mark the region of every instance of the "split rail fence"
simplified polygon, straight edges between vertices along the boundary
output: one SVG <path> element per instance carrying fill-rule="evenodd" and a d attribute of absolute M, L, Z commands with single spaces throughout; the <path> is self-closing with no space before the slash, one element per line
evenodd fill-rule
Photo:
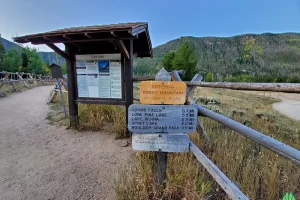
<path fill-rule="evenodd" d="M 287 145 L 268 136 L 260 132 L 250 128 L 236 121 L 203 107 L 195 103 L 189 96 L 192 92 L 197 86 L 204 86 L 206 84 L 201 82 L 202 76 L 197 73 L 190 82 L 186 82 L 187 86 L 188 86 L 186 94 L 186 104 L 193 105 L 197 108 L 199 116 L 207 117 L 218 122 L 261 145 L 277 154 L 282 156 L 296 164 L 300 166 L 300 151 Z M 231 199 L 247 200 L 249 199 L 213 162 L 190 140 L 190 151 L 194 154 L 196 158 L 210 174 L 222 188 L 227 194 Z M 179 71 L 170 72 L 173 81 L 182 81 L 178 72 Z M 136 77 L 133 81 L 155 80 L 155 77 Z M 198 125 L 204 134 L 204 138 L 207 138 L 206 132 L 201 121 L 198 121 Z M 275 86 L 270 84 L 269 90 L 273 92 L 274 87 L 280 89 L 280 86 Z M 296 84 L 296 89 L 298 90 L 299 85 Z M 256 90 L 251 88 L 250 88 L 250 90 Z M 140 99 L 133 99 L 138 101 Z"/>
<path fill-rule="evenodd" d="M 38 74 L 19 72 L 7 72 L 3 71 L 1 72 L 0 73 L 0 96 L 3 95 L 3 89 L 2 92 L 1 93 L 1 88 L 2 90 L 4 85 L 12 86 L 11 87 L 10 92 L 16 91 L 17 92 L 22 91 L 17 87 L 19 87 L 19 83 L 24 85 L 27 88 L 29 88 L 42 85 L 44 86 L 49 85 L 55 85 L 57 81 L 50 76 L 36 75 Z"/>

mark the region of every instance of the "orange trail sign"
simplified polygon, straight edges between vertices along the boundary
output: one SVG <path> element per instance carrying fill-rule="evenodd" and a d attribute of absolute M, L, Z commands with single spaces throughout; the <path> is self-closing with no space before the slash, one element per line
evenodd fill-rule
<path fill-rule="evenodd" d="M 143 104 L 184 104 L 186 100 L 186 84 L 183 82 L 160 81 L 159 81 L 142 81 L 140 85 L 140 102 Z"/>

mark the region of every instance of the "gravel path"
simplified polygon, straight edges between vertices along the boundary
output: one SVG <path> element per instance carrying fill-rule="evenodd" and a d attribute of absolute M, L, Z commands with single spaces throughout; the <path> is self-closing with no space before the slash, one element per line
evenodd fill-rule
<path fill-rule="evenodd" d="M 277 96 L 277 98 L 281 99 L 281 102 L 275 103 L 273 104 L 273 108 L 278 111 L 288 116 L 297 120 L 300 120 L 300 94 L 284 93 L 278 93 Z M 276 94 L 273 94 L 273 97 L 276 97 Z"/>
<path fill-rule="evenodd" d="M 19 93 L 0 99 L 0 199 L 10 200 L 25 199 L 31 200 L 78 199 L 115 199 L 113 187 L 113 179 L 117 171 L 124 164 L 129 163 L 131 152 L 131 147 L 121 147 L 118 145 L 119 141 L 114 140 L 114 135 L 106 132 L 80 132 L 53 125 L 49 125 L 45 119 L 48 108 L 46 100 L 53 86 L 48 86 L 44 87 L 39 87 Z"/>
<path fill-rule="evenodd" d="M 300 120 L 300 94 L 294 93 L 273 92 L 250 91 L 244 91 L 242 92 L 247 93 L 259 95 L 268 97 L 272 97 L 280 100 L 282 101 L 273 104 L 272 107 L 279 112 L 291 118 L 298 120 Z"/>

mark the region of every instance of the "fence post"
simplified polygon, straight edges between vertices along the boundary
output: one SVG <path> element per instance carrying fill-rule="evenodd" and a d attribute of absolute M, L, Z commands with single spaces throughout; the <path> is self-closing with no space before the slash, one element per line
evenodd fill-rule
<path fill-rule="evenodd" d="M 19 79 L 23 81 L 24 84 L 28 89 L 29 87 L 27 83 L 22 77 L 24 73 L 21 73 L 21 74 L 17 72 L 17 75 Z"/>

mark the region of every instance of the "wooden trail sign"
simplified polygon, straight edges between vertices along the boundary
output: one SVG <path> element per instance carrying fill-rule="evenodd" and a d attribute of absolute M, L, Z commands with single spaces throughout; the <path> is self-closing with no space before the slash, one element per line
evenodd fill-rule
<path fill-rule="evenodd" d="M 158 81 L 157 81 L 142 81 L 140 85 L 140 102 L 143 104 L 184 104 L 186 99 L 186 84 L 183 82 Z"/>
<path fill-rule="evenodd" d="M 150 151 L 169 152 L 188 152 L 189 150 L 189 143 L 190 141 L 188 135 L 180 133 L 174 134 L 168 134 L 162 133 L 160 134 L 133 134 L 132 137 L 132 146 L 134 150 Z"/>
<path fill-rule="evenodd" d="M 129 107 L 128 118 L 128 128 L 131 132 L 138 133 L 167 133 L 167 132 L 171 133 L 175 133 L 194 132 L 196 128 L 198 116 L 198 112 L 196 107 L 191 105 L 146 105 L 134 104 Z"/>

